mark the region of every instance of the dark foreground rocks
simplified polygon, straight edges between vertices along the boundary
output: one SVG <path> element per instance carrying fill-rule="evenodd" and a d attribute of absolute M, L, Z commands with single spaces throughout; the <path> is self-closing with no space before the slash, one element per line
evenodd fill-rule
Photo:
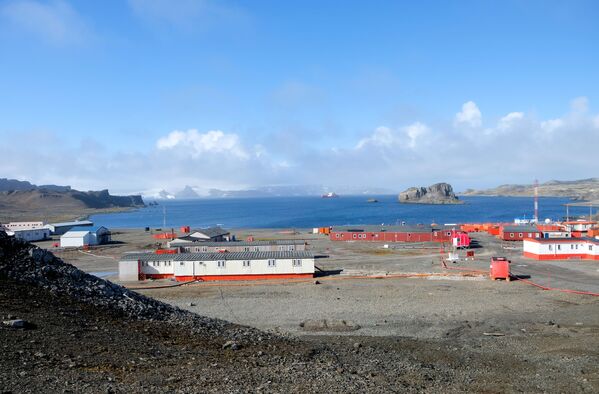
<path fill-rule="evenodd" d="M 315 336 L 300 340 L 289 339 L 185 312 L 110 283 L 84 274 L 46 253 L 8 240 L 0 237 L 0 321 L 22 321 L 28 324 L 0 324 L 0 392 L 100 392 L 176 392 L 185 393 L 208 392 L 221 393 L 274 392 L 308 393 L 389 392 L 597 392 L 599 388 L 597 334 L 593 328 L 577 330 L 551 327 L 527 337 L 487 337 L 463 339 L 453 333 L 445 340 L 427 341 L 395 337 Z"/>

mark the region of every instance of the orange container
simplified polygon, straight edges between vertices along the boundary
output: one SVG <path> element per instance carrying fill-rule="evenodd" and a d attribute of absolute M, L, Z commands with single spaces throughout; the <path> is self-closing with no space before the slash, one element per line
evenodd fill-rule
<path fill-rule="evenodd" d="M 490 273 L 490 277 L 492 280 L 501 279 L 505 279 L 506 281 L 510 281 L 510 266 L 509 266 L 511 262 L 504 257 L 491 257 Z"/>
<path fill-rule="evenodd" d="M 155 254 L 161 255 L 164 254 L 177 254 L 177 249 L 157 249 L 155 252 Z"/>

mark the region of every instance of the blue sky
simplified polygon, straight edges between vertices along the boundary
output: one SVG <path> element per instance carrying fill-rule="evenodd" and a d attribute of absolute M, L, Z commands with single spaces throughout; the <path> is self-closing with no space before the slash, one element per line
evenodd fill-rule
<path fill-rule="evenodd" d="M 201 192 L 211 188 L 241 188 L 277 184 L 322 184 L 331 186 L 382 187 L 396 191 L 415 184 L 449 181 L 458 189 L 555 178 L 572 179 L 598 175 L 589 158 L 599 144 L 599 116 L 593 104 L 599 101 L 598 3 L 593 1 L 516 1 L 326 2 L 146 0 L 115 1 L 68 1 L 2 0 L 0 4 L 0 152 L 5 159 L 0 165 L 0 177 L 20 178 L 39 183 L 59 183 L 87 189 L 108 188 L 115 191 L 152 193 L 163 188 L 175 191 L 188 183 Z M 569 163 L 546 164 L 566 149 L 581 153 Z"/>

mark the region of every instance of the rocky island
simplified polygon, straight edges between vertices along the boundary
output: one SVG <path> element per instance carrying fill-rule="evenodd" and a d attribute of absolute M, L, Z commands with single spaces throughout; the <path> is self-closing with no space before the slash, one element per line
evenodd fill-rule
<path fill-rule="evenodd" d="M 447 183 L 438 183 L 427 187 L 411 187 L 399 194 L 398 199 L 400 203 L 434 204 L 462 204 L 462 203 L 455 194 L 451 185 Z"/>

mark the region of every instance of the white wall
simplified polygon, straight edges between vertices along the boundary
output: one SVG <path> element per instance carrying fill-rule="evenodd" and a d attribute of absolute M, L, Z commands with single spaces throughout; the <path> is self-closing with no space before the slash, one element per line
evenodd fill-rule
<path fill-rule="evenodd" d="M 540 243 L 524 240 L 523 245 L 523 251 L 539 255 L 551 255 L 556 256 L 578 254 L 584 254 L 596 256 L 599 255 L 599 245 L 594 244 L 591 242 L 579 241 L 547 243 Z"/>
<path fill-rule="evenodd" d="M 119 281 L 138 281 L 139 277 L 139 263 L 136 261 L 119 261 L 118 267 L 119 271 Z"/>
<path fill-rule="evenodd" d="M 174 265 L 177 263 L 174 261 L 172 261 L 172 255 L 164 255 L 164 260 L 143 262 L 141 264 L 141 272 L 145 274 L 174 274 Z"/>
<path fill-rule="evenodd" d="M 85 245 L 95 245 L 95 238 L 90 231 L 84 234 L 75 236 L 74 235 L 66 236 L 65 235 L 69 235 L 68 233 L 64 235 L 60 237 L 60 247 L 82 247 Z"/>
<path fill-rule="evenodd" d="M 244 260 L 221 260 L 224 261 L 224 267 L 219 265 L 217 261 L 174 261 L 174 268 L 175 276 L 228 275 L 257 275 L 280 274 L 314 274 L 314 258 L 305 258 L 303 259 L 275 259 L 275 265 L 270 267 L 267 260 L 245 260 L 249 262 L 249 267 L 244 266 Z M 293 260 L 297 260 L 301 262 L 300 266 L 293 266 Z"/>
<path fill-rule="evenodd" d="M 13 230 L 15 238 L 29 242 L 37 241 L 47 239 L 50 235 L 50 230 L 42 228 L 36 228 L 38 229 L 18 230 Z"/>

